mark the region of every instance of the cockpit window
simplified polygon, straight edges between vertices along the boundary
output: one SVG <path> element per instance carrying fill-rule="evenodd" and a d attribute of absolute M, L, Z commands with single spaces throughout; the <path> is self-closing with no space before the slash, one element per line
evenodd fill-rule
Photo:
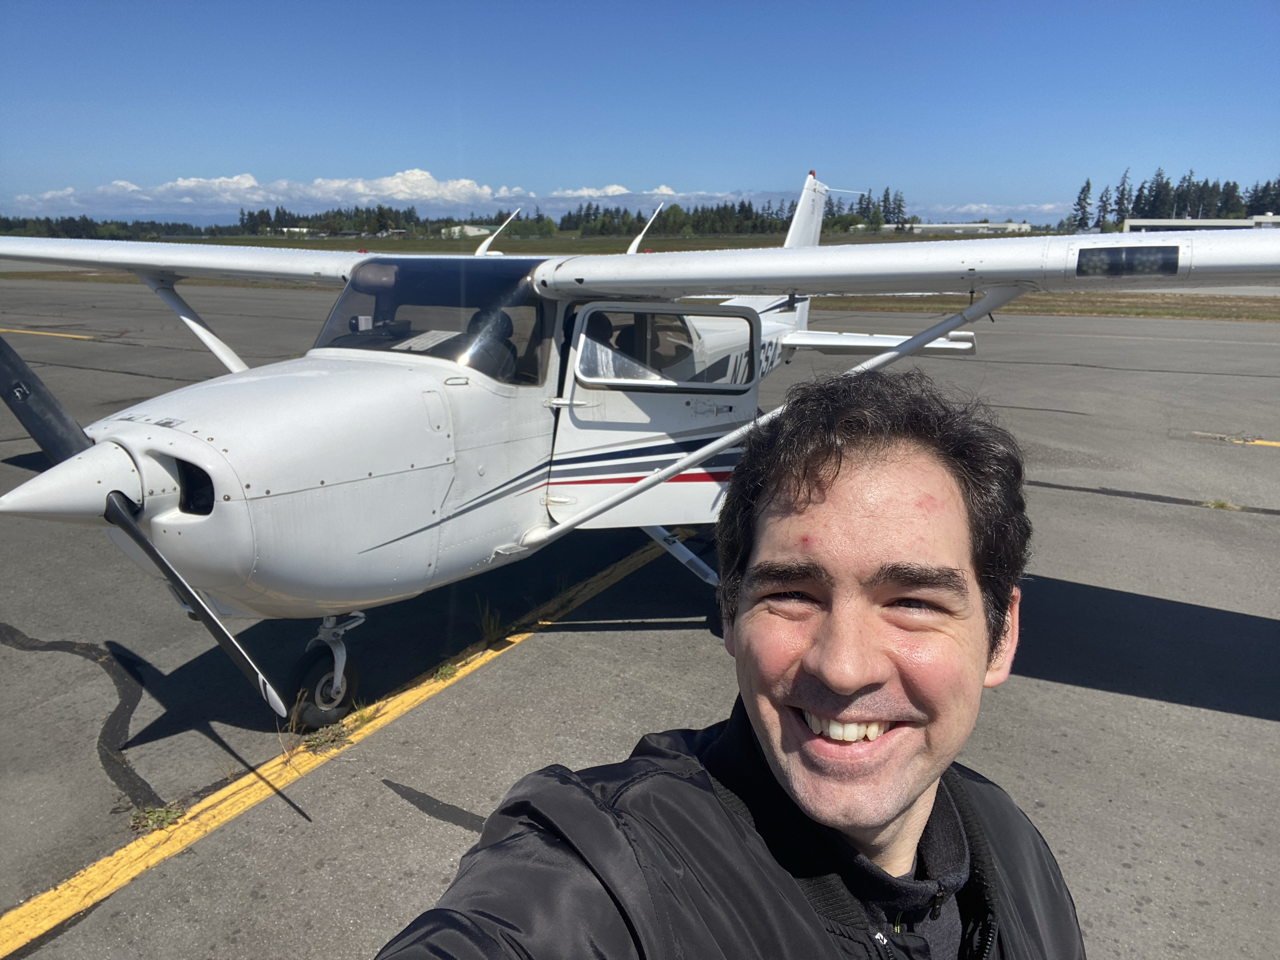
<path fill-rule="evenodd" d="M 366 349 L 433 356 L 459 363 L 502 382 L 524 385 L 542 384 L 550 345 L 550 321 L 542 301 L 534 294 L 528 278 L 540 260 L 522 258 L 456 257 L 424 259 L 380 258 L 359 264 L 335 306 L 315 347 Z"/>

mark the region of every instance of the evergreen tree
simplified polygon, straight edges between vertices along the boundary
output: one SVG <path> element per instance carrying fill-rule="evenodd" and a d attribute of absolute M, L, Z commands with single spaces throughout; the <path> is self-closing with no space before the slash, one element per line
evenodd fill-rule
<path fill-rule="evenodd" d="M 1081 188 L 1074 205 L 1070 219 L 1075 225 L 1077 231 L 1087 230 L 1091 221 L 1090 210 L 1091 203 L 1090 199 L 1092 189 L 1091 180 L 1087 179 L 1085 185 Z"/>
<path fill-rule="evenodd" d="M 1120 181 L 1115 196 L 1115 206 L 1114 213 L 1116 225 L 1120 225 L 1131 216 L 1133 201 L 1133 192 L 1129 177 L 1129 167 L 1125 172 Z"/>
<path fill-rule="evenodd" d="M 1231 219 L 1244 217 L 1246 213 L 1246 207 L 1242 197 L 1238 182 L 1232 181 L 1223 182 L 1221 197 L 1218 212 L 1218 217 Z"/>
<path fill-rule="evenodd" d="M 1194 170 L 1191 170 L 1181 178 L 1174 192 L 1173 212 L 1171 216 L 1188 218 L 1195 215 L 1195 209 L 1198 205 L 1198 185 L 1195 180 Z"/>
<path fill-rule="evenodd" d="M 1274 183 L 1270 180 L 1262 184 L 1257 183 L 1245 194 L 1246 215 L 1251 216 L 1275 213 L 1280 207 L 1280 176 Z"/>
<path fill-rule="evenodd" d="M 1158 219 L 1168 219 L 1174 216 L 1174 186 L 1162 168 L 1158 168 L 1151 180 L 1147 192 L 1147 216 Z"/>
<path fill-rule="evenodd" d="M 1133 200 L 1131 211 L 1132 217 L 1137 219 L 1146 218 L 1148 215 L 1149 205 L 1147 195 L 1147 180 L 1140 183 Z"/>
<path fill-rule="evenodd" d="M 1094 225 L 1101 229 L 1105 229 L 1112 211 L 1112 196 L 1111 189 L 1108 184 L 1099 196 L 1097 207 L 1097 217 Z"/>

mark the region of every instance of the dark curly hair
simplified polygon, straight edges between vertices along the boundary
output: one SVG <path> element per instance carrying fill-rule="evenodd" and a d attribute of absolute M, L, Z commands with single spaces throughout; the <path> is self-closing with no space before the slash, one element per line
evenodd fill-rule
<path fill-rule="evenodd" d="M 949 398 L 921 372 L 885 373 L 875 371 L 794 385 L 788 392 L 785 411 L 753 428 L 745 440 L 742 458 L 732 474 L 716 527 L 721 575 L 719 602 L 726 623 L 736 618 L 739 593 L 754 544 L 757 517 L 769 506 L 804 507 L 833 484 L 846 458 L 879 455 L 903 445 L 921 448 L 936 457 L 956 481 L 966 505 L 973 563 L 981 593 L 989 640 L 993 653 L 1004 635 L 1011 598 L 1028 561 L 1031 526 L 1024 507 L 1022 454 L 1014 437 L 997 423 L 990 409 L 977 400 Z"/>

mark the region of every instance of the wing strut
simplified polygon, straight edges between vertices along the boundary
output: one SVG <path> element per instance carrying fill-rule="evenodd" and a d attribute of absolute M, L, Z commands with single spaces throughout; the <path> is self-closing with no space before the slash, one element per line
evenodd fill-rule
<path fill-rule="evenodd" d="M 639 244 L 663 208 L 664 204 L 660 203 L 654 213 L 640 232 L 631 242 L 626 252 L 629 255 L 637 253 Z"/>
<path fill-rule="evenodd" d="M 785 408 L 780 407 L 714 441 L 554 527 L 537 527 L 527 532 L 521 542 L 524 547 L 540 547 L 561 537 L 587 521 L 603 514 L 671 478 L 738 444 L 753 427 L 778 415 Z M 925 330 L 893 348 L 850 369 L 846 375 L 854 375 L 883 367 L 915 353 L 931 342 L 1007 304 L 1029 290 L 1021 287 L 996 287 L 961 312 Z"/>
<path fill-rule="evenodd" d="M 474 253 L 475 256 L 482 256 L 487 254 L 490 246 L 498 236 L 512 221 L 520 212 L 521 208 L 517 208 L 496 231 L 484 239 Z"/>
<path fill-rule="evenodd" d="M 640 529 L 661 545 L 691 572 L 713 587 L 717 587 L 720 581 L 717 573 L 681 542 L 681 535 L 671 533 L 661 526 L 647 526 Z"/>
<path fill-rule="evenodd" d="M 138 272 L 140 279 L 168 305 L 183 322 L 233 374 L 248 369 L 248 365 L 225 343 L 217 337 L 203 320 L 173 288 L 178 277 L 143 273 Z"/>

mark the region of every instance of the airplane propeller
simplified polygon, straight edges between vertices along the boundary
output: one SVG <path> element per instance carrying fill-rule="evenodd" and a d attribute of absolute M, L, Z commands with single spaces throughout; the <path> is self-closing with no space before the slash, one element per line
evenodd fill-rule
<path fill-rule="evenodd" d="M 7 405 L 22 425 L 55 465 L 93 446 L 93 442 L 21 358 L 4 339 L 0 338 L 0 380 L 4 385 L 4 398 Z"/>
<path fill-rule="evenodd" d="M 7 406 L 53 463 L 55 472 L 60 464 L 95 446 L 76 421 L 6 341 L 0 337 L 0 377 Z M 105 499 L 102 516 L 133 540 L 163 574 L 176 592 L 279 716 L 287 717 L 289 712 L 279 694 L 249 655 L 219 620 L 201 596 L 163 556 L 135 521 L 136 505 L 124 492 L 110 490 Z"/>

